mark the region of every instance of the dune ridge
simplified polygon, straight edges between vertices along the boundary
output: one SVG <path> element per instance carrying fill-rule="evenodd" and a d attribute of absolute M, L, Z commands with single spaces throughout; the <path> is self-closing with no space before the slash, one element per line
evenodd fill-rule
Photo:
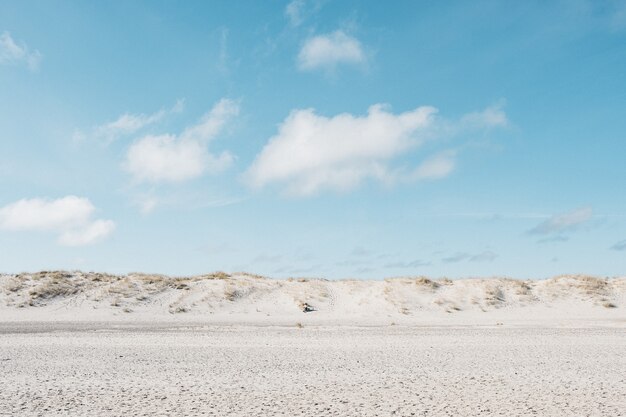
<path fill-rule="evenodd" d="M 518 280 L 505 278 L 431 279 L 424 277 L 393 278 L 375 281 L 310 279 L 304 278 L 274 279 L 246 273 L 227 274 L 223 272 L 187 277 L 170 277 L 166 275 L 134 273 L 122 275 L 74 271 L 44 271 L 36 273 L 0 274 L 0 311 L 4 320 L 121 319 L 125 320 L 182 317 L 201 320 L 205 318 L 222 319 L 279 320 L 340 320 L 345 319 L 375 322 L 392 319 L 402 321 L 451 316 L 464 317 L 469 320 L 479 316 L 540 318 L 570 317 L 625 319 L 626 277 L 604 278 L 581 275 L 565 275 L 543 280 Z"/>

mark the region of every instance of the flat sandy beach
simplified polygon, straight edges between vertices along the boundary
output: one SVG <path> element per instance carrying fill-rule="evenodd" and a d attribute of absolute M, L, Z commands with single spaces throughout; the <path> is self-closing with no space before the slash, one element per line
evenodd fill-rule
<path fill-rule="evenodd" d="M 626 333 L 622 327 L 574 327 L 438 326 L 384 326 L 366 327 L 344 326 L 255 326 L 148 323 L 82 323 L 3 323 L 0 328 L 0 416 L 70 415 L 75 416 L 171 415 L 190 416 L 448 416 L 621 416 L 626 414 Z"/>

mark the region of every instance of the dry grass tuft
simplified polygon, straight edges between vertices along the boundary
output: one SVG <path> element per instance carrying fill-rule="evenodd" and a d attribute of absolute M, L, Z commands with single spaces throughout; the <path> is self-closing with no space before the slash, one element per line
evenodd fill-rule
<path fill-rule="evenodd" d="M 244 292 L 234 287 L 230 287 L 226 289 L 225 288 L 224 294 L 225 298 L 229 301 L 233 302 L 243 297 L 244 293 Z"/>
<path fill-rule="evenodd" d="M 419 277 L 414 280 L 415 284 L 421 287 L 423 287 L 434 290 L 441 286 L 440 285 L 440 284 L 428 278 L 424 277 Z"/>
<path fill-rule="evenodd" d="M 231 275 L 225 272 L 221 271 L 217 271 L 208 275 L 207 278 L 212 279 L 227 279 L 231 277 Z"/>
<path fill-rule="evenodd" d="M 74 295 L 81 291 L 82 282 L 75 282 L 69 279 L 72 276 L 58 273 L 50 273 L 45 275 L 41 275 L 36 278 L 37 285 L 30 289 L 29 294 L 32 300 L 49 300 L 54 298 Z"/>

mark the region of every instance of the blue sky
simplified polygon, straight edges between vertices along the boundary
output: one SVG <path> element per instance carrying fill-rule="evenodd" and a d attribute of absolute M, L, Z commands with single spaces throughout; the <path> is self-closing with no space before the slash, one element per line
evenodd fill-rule
<path fill-rule="evenodd" d="M 193 2 L 151 1 L 120 2 L 0 2 L 0 270 L 7 272 L 58 268 L 124 272 L 137 271 L 179 274 L 243 270 L 276 277 L 303 276 L 375 278 L 410 275 L 461 277 L 501 275 L 538 278 L 563 273 L 624 274 L 626 264 L 626 1 L 508 1 L 442 2 L 422 1 L 376 2 L 295 0 L 291 1 Z"/>

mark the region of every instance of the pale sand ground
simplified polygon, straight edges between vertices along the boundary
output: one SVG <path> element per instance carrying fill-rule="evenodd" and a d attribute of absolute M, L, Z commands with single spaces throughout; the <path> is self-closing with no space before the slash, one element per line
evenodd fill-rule
<path fill-rule="evenodd" d="M 313 326 L 298 327 L 151 323 L 25 323 L 0 323 L 0 416 L 62 415 L 83 416 L 177 415 L 184 416 L 494 416 L 626 416 L 626 332 L 623 326 L 595 327 L 453 326 Z"/>
<path fill-rule="evenodd" d="M 84 416 L 166 415 L 261 416 L 597 416 L 626 416 L 626 278 L 563 276 L 539 281 L 501 279 L 431 280 L 419 277 L 375 281 L 275 280 L 248 274 L 216 274 L 179 278 L 143 274 L 119 275 L 58 271 L 0 276 L 0 416 L 61 415 Z"/>

